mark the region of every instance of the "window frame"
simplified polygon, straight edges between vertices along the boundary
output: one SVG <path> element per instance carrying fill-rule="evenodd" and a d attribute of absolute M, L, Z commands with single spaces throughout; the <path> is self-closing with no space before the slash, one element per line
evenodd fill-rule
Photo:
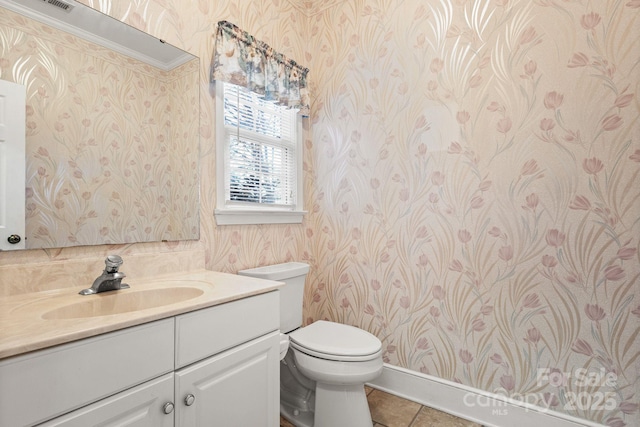
<path fill-rule="evenodd" d="M 227 204 L 226 195 L 227 191 L 226 184 L 226 167 L 229 154 L 229 145 L 227 128 L 224 122 L 224 81 L 215 81 L 215 93 L 216 113 L 215 118 L 216 136 L 216 207 L 214 213 L 217 225 L 269 224 L 297 224 L 301 223 L 306 212 L 303 208 L 303 142 L 302 117 L 295 112 L 295 152 L 296 181 L 295 201 L 293 207 L 278 205 L 272 205 L 265 203 L 257 203 L 253 206 L 246 204 Z M 264 137 L 264 143 L 270 142 L 269 137 Z"/>

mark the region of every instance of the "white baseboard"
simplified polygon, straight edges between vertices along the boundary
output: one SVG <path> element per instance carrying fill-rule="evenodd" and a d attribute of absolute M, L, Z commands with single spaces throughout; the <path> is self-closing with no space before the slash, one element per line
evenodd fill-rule
<path fill-rule="evenodd" d="M 603 425 L 569 415 L 530 404 L 428 375 L 391 365 L 385 363 L 382 375 L 366 385 L 421 404 L 488 427 L 509 427 L 513 426 L 526 427 L 580 427 L 584 426 L 593 427 L 604 427 Z"/>

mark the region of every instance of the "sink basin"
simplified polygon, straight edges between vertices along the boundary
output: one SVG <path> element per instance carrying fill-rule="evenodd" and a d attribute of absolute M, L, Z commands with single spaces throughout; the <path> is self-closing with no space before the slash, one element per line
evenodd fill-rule
<path fill-rule="evenodd" d="M 204 293 L 202 289 L 194 287 L 174 287 L 170 288 L 147 289 L 138 291 L 131 289 L 107 292 L 88 296 L 79 296 L 82 300 L 53 309 L 43 314 L 41 318 L 49 320 L 85 318 L 125 313 L 160 307 L 186 301 L 198 297 Z"/>

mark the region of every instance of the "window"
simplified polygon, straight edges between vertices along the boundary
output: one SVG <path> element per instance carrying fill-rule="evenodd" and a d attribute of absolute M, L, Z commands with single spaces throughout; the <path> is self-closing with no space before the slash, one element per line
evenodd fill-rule
<path fill-rule="evenodd" d="M 216 220 L 219 225 L 232 224 L 301 223 L 304 212 L 302 208 L 302 153 L 300 121 L 296 110 L 277 105 L 244 88 L 228 83 L 216 81 L 217 171 L 217 199 Z"/>

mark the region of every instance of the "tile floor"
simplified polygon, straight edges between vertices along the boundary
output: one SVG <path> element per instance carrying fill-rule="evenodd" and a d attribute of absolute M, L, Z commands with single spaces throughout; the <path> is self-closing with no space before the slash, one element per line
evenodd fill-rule
<path fill-rule="evenodd" d="M 374 423 L 374 427 L 481 427 L 480 425 L 419 404 L 382 391 L 366 387 L 368 401 Z M 279 425 L 282 427 L 292 427 L 294 426 L 282 417 Z M 335 426 L 338 427 L 350 427 L 348 426 Z"/>

